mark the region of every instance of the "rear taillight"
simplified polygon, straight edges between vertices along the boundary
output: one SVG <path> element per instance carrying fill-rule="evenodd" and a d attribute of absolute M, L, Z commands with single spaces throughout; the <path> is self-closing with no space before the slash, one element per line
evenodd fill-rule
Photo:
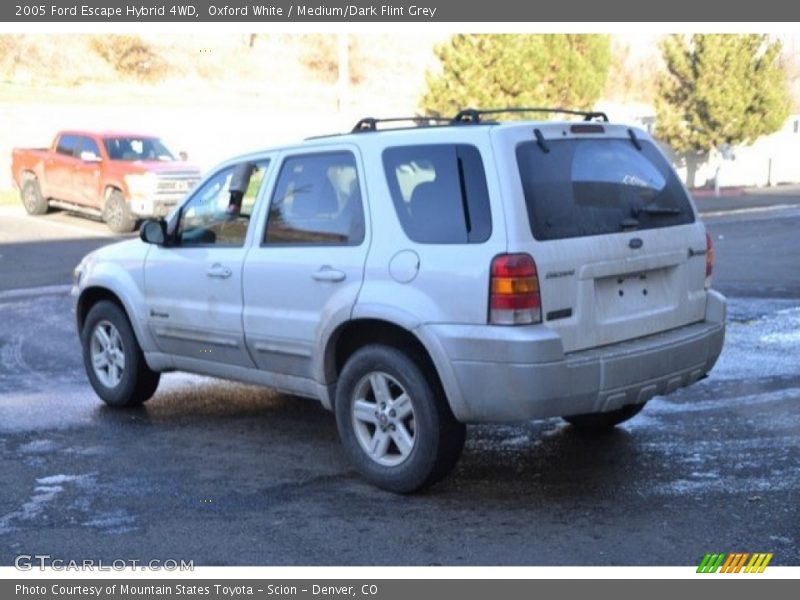
<path fill-rule="evenodd" d="M 532 257 L 526 254 L 506 254 L 495 257 L 491 266 L 489 323 L 493 324 L 506 325 L 531 324 L 540 323 L 542 319 L 539 283 L 536 266 Z"/>
<path fill-rule="evenodd" d="M 705 289 L 710 289 L 714 262 L 714 250 L 712 238 L 708 232 L 706 232 L 706 241 L 707 245 L 706 250 L 706 260 L 705 283 Z"/>

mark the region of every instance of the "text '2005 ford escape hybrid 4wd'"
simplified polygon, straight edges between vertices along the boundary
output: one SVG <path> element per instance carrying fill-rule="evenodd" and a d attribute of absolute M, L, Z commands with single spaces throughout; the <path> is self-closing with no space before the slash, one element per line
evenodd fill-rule
<path fill-rule="evenodd" d="M 87 374 L 97 394 L 111 406 L 133 406 L 153 396 L 163 371 L 181 370 L 254 383 L 317 399 L 334 412 L 344 448 L 355 466 L 370 482 L 389 490 L 409 493 L 432 483 L 452 470 L 463 447 L 466 423 L 504 422 L 561 416 L 580 429 L 607 429 L 636 415 L 651 397 L 670 393 L 705 376 L 719 357 L 724 338 L 725 298 L 709 288 L 714 257 L 711 242 L 684 187 L 653 140 L 644 131 L 610 123 L 602 113 L 577 113 L 584 121 L 492 122 L 484 111 L 467 110 L 449 122 L 387 129 L 374 119 L 363 119 L 351 134 L 318 138 L 241 157 L 214 169 L 167 220 L 145 222 L 139 239 L 109 246 L 87 256 L 76 269 L 74 294 Z"/>

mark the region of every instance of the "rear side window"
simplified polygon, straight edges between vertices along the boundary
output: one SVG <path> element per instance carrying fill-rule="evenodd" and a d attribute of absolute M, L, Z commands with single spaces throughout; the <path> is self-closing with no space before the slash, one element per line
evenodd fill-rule
<path fill-rule="evenodd" d="M 517 148 L 516 153 L 532 235 L 538 240 L 547 240 L 607 234 L 634 229 L 649 229 L 693 223 L 694 217 L 689 200 L 674 171 L 650 141 L 640 140 L 641 151 L 628 139 L 606 139 L 578 139 L 548 140 L 544 148 L 535 141 L 522 143 Z"/>
<path fill-rule="evenodd" d="M 478 243 L 486 241 L 491 236 L 491 217 L 488 192 L 482 160 L 478 148 L 468 145 L 441 144 L 387 148 L 383 153 L 383 162 L 387 181 L 398 217 L 407 236 L 413 241 L 423 243 Z"/>
<path fill-rule="evenodd" d="M 79 138 L 73 135 L 64 135 L 59 138 L 56 150 L 56 153 L 67 156 L 74 156 L 78 144 Z"/>

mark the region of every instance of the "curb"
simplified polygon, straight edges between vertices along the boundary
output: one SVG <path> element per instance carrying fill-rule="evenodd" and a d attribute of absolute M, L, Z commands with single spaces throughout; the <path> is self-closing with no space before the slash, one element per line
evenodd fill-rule
<path fill-rule="evenodd" d="M 698 188 L 688 189 L 691 195 L 696 198 L 732 197 L 736 197 L 746 195 L 746 191 L 744 187 L 734 187 L 730 188 L 722 188 L 719 192 L 719 196 L 716 196 L 713 189 L 705 188 Z"/>
<path fill-rule="evenodd" d="M 51 285 L 49 286 L 42 286 L 26 288 L 22 288 L 3 291 L 0 291 L 0 301 L 4 300 L 21 298 L 30 296 L 51 295 L 67 295 L 73 287 L 70 285 Z"/>
<path fill-rule="evenodd" d="M 800 206 L 791 204 L 784 204 L 780 205 L 775 205 L 759 207 L 753 207 L 703 212 L 705 211 L 698 211 L 699 216 L 702 218 L 723 216 L 732 215 L 757 213 L 764 212 L 770 212 L 796 208 L 800 208 Z"/>

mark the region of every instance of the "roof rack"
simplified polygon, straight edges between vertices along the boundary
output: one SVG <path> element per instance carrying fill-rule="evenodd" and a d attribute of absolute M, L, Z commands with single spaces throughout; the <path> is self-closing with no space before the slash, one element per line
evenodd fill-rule
<path fill-rule="evenodd" d="M 484 110 L 471 108 L 460 110 L 452 120 L 452 124 L 481 124 L 483 115 L 492 115 L 506 113 L 519 113 L 532 112 L 554 114 L 565 114 L 582 116 L 584 121 L 590 121 L 596 119 L 600 119 L 605 122 L 609 121 L 608 117 L 605 112 L 595 111 L 584 111 L 556 108 L 549 108 L 532 107 L 528 108 L 518 108 L 488 109 Z"/>
<path fill-rule="evenodd" d="M 359 120 L 353 128 L 352 133 L 374 132 L 378 130 L 377 124 L 384 123 L 410 122 L 414 123 L 414 127 L 422 127 L 431 126 L 438 123 L 447 124 L 451 122 L 450 118 L 431 116 L 415 116 L 411 117 L 405 117 L 385 118 L 381 119 L 370 117 Z"/>
<path fill-rule="evenodd" d="M 491 115 L 506 113 L 520 113 L 531 112 L 555 114 L 565 114 L 582 116 L 584 121 L 599 119 L 605 122 L 609 121 L 607 113 L 596 111 L 582 111 L 568 109 L 532 107 L 528 108 L 480 109 L 469 108 L 461 110 L 452 118 L 437 116 L 421 116 L 382 118 L 368 117 L 360 119 L 352 129 L 351 133 L 379 132 L 378 125 L 388 123 L 412 123 L 410 127 L 399 127 L 396 129 L 409 129 L 424 127 L 489 123 L 481 117 Z M 317 138 L 330 136 L 313 136 Z"/>

